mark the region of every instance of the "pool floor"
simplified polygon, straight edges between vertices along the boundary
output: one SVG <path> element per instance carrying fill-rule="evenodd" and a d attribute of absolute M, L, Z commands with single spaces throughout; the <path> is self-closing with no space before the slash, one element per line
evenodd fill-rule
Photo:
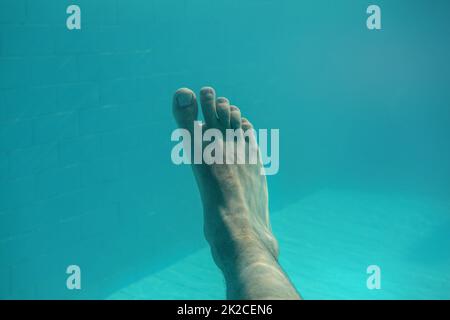
<path fill-rule="evenodd" d="M 450 299 L 450 203 L 429 197 L 376 194 L 337 190 L 323 190 L 304 198 L 298 202 L 272 214 L 272 225 L 280 244 L 280 262 L 305 299 Z M 225 299 L 224 280 L 213 262 L 208 248 L 204 248 L 161 270 L 123 288 L 109 296 L 108 299 Z M 381 270 L 381 289 L 368 290 L 366 283 L 368 276 L 366 270 L 369 265 L 378 265 Z"/>

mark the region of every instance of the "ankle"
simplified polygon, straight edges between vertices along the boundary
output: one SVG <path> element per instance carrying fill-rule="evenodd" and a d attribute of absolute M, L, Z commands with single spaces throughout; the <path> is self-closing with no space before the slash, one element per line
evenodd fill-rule
<path fill-rule="evenodd" d="M 245 235 L 241 235 L 233 239 L 224 240 L 213 243 L 210 242 L 212 254 L 215 261 L 226 277 L 228 276 L 233 277 L 244 269 L 253 264 L 272 262 L 277 263 L 277 255 L 270 251 L 265 244 L 252 234 L 247 234 Z"/>

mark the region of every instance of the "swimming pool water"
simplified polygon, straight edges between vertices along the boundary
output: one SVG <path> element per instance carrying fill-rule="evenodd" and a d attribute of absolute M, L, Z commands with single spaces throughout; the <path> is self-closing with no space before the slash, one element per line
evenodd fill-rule
<path fill-rule="evenodd" d="M 268 178 L 273 227 L 280 242 L 282 265 L 305 298 L 332 299 L 449 298 L 450 236 L 450 90 L 449 2 L 445 0 L 374 0 L 381 9 L 382 30 L 369 30 L 366 25 L 368 2 L 357 0 L 336 1 L 328 0 L 214 0 L 0 0 L 0 298 L 5 299 L 224 298 L 223 280 L 213 264 L 203 236 L 201 202 L 189 167 L 172 164 L 170 135 L 175 126 L 171 113 L 172 93 L 183 85 L 197 91 L 207 84 L 215 87 L 219 95 L 227 96 L 258 129 L 280 129 L 280 171 Z M 366 268 L 372 264 L 381 267 L 381 290 L 368 290 Z M 75 4 L 81 9 L 81 30 L 68 30 L 66 7 Z M 66 267 L 73 265 L 81 267 L 81 290 L 68 290 Z"/>
<path fill-rule="evenodd" d="M 450 276 L 447 271 L 450 255 L 448 249 L 449 241 L 447 230 L 450 220 L 448 213 L 450 203 L 438 199 L 355 192 L 354 190 L 332 190 L 326 189 L 310 195 L 286 208 L 273 214 L 273 227 L 280 243 L 281 252 L 280 261 L 284 269 L 305 299 L 449 299 Z M 194 253 L 153 274 L 131 284 L 110 295 L 108 299 L 225 299 L 225 288 L 223 278 L 212 260 L 209 249 L 205 248 Z M 381 290 L 368 290 L 366 284 L 367 277 L 366 268 L 374 263 L 381 267 Z"/>

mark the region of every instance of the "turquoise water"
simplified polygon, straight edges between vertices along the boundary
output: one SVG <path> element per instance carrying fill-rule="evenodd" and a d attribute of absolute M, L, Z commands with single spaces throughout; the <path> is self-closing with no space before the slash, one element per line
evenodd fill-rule
<path fill-rule="evenodd" d="M 273 226 L 281 247 L 280 262 L 305 299 L 447 299 L 450 280 L 448 273 L 448 217 L 449 204 L 423 198 L 409 198 L 345 190 L 330 190 L 326 189 L 306 197 L 273 215 Z M 138 280 L 110 295 L 108 299 L 183 299 L 187 296 L 193 299 L 225 299 L 224 282 L 210 255 L 209 249 L 205 248 L 179 260 L 166 268 Z M 366 284 L 366 267 L 375 264 L 381 267 L 381 290 L 368 290 Z"/>
<path fill-rule="evenodd" d="M 0 0 L 0 298 L 201 299 L 224 298 L 224 286 L 203 239 L 201 205 L 189 167 L 176 167 L 170 160 L 170 133 L 176 127 L 171 117 L 171 95 L 178 87 L 187 86 L 197 91 L 204 85 L 214 86 L 219 94 L 229 97 L 258 128 L 280 128 L 280 172 L 268 178 L 273 227 L 281 246 L 281 264 L 305 299 L 450 299 L 450 133 L 450 84 L 448 1 L 376 1 L 382 12 L 382 30 L 371 30 L 366 28 L 366 1 L 182 0 L 77 0 Z M 66 29 L 67 7 L 75 3 L 81 8 L 81 30 Z M 81 268 L 81 290 L 68 290 L 66 268 L 72 264 Z M 381 270 L 381 290 L 367 290 L 368 265 L 378 265 Z"/>

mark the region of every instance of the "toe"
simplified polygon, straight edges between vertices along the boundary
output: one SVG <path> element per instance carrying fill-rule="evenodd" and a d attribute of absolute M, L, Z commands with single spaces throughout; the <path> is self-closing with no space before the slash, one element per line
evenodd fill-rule
<path fill-rule="evenodd" d="M 253 129 L 253 127 L 251 123 L 244 117 L 242 117 L 242 129 L 245 131 L 251 129 Z"/>
<path fill-rule="evenodd" d="M 198 113 L 198 109 L 196 97 L 193 91 L 187 88 L 179 88 L 175 93 L 173 99 L 173 114 L 180 128 L 191 129 L 195 120 L 197 120 Z"/>
<path fill-rule="evenodd" d="M 218 120 L 221 126 L 226 129 L 230 127 L 230 107 L 229 100 L 225 98 L 221 97 L 216 100 L 216 110 L 218 118 Z"/>
<path fill-rule="evenodd" d="M 243 117 L 242 118 L 242 124 L 241 124 L 244 136 L 246 142 L 249 142 L 251 138 L 252 140 L 254 139 L 254 135 L 253 126 L 248 120 L 247 118 Z"/>
<path fill-rule="evenodd" d="M 237 129 L 241 128 L 241 124 L 242 122 L 241 117 L 241 113 L 239 109 L 235 106 L 230 106 L 230 111 L 231 109 L 230 116 L 230 124 L 233 129 Z"/>
<path fill-rule="evenodd" d="M 215 102 L 216 98 L 215 90 L 210 87 L 203 87 L 200 92 L 202 110 L 206 124 L 210 128 L 214 128 L 218 126 L 218 119 L 216 109 L 216 104 Z"/>

